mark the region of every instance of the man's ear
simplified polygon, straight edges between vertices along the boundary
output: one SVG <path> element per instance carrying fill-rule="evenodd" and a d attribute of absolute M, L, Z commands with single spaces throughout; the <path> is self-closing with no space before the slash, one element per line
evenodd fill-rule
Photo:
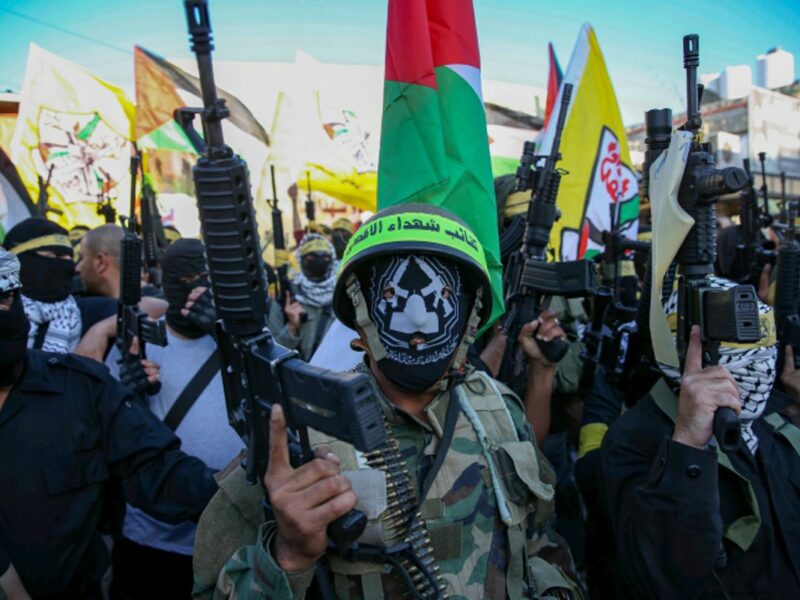
<path fill-rule="evenodd" d="M 98 252 L 93 258 L 95 270 L 98 274 L 104 274 L 110 265 L 110 261 L 109 257 L 106 253 L 102 252 Z"/>
<path fill-rule="evenodd" d="M 358 338 L 355 338 L 350 341 L 350 346 L 351 350 L 359 352 L 367 352 L 367 347 L 363 340 Z"/>

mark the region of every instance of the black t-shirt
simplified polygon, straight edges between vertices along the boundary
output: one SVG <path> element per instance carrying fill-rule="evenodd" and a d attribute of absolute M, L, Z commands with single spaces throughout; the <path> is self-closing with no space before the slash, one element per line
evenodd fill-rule
<path fill-rule="evenodd" d="M 82 329 L 81 334 L 82 337 L 92 326 L 106 318 L 116 314 L 118 304 L 116 299 L 103 296 L 75 296 L 75 300 L 80 311 Z"/>

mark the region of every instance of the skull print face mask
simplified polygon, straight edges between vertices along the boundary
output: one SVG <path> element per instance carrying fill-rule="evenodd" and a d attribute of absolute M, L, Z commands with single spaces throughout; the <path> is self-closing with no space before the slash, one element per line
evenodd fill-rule
<path fill-rule="evenodd" d="M 429 389 L 445 376 L 454 354 L 464 334 L 472 301 L 472 295 L 465 292 L 458 266 L 448 261 L 430 256 L 407 255 L 381 258 L 373 264 L 368 298 L 370 317 L 375 325 L 387 356 L 376 363 L 382 373 L 395 385 L 407 391 L 419 393 Z"/>

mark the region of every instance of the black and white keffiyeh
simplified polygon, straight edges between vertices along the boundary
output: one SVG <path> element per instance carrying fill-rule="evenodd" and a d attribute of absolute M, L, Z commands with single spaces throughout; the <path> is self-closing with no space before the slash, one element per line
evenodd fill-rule
<path fill-rule="evenodd" d="M 40 335 L 41 328 L 46 327 L 46 333 L 39 349 L 46 351 L 60 353 L 69 353 L 74 351 L 80 341 L 81 333 L 81 322 L 80 311 L 74 298 L 70 295 L 65 300 L 49 303 L 31 299 L 23 294 L 21 296 L 25 313 L 31 324 L 28 340 L 28 347 L 33 348 Z"/>
<path fill-rule="evenodd" d="M 328 240 L 316 233 L 311 233 L 305 235 L 295 251 L 295 256 L 298 265 L 301 265 L 304 247 L 311 243 L 324 249 L 333 256 L 326 277 L 321 281 L 313 281 L 306 276 L 301 268 L 292 273 L 291 280 L 295 294 L 295 299 L 302 304 L 317 307 L 323 307 L 331 305 L 339 266 L 339 262 L 336 258 L 334 247 Z"/>
<path fill-rule="evenodd" d="M 21 284 L 19 275 L 20 269 L 20 263 L 16 256 L 0 247 L 0 293 L 5 293 L 19 288 Z"/>
<path fill-rule="evenodd" d="M 752 346 L 742 346 L 734 344 L 721 344 L 719 350 L 719 365 L 723 366 L 732 374 L 740 389 L 740 400 L 742 407 L 740 415 L 742 438 L 750 451 L 754 456 L 758 447 L 758 439 L 752 429 L 752 423 L 763 415 L 776 377 L 777 346 L 774 341 L 774 323 L 771 331 L 763 332 L 765 336 L 760 345 Z M 774 322 L 773 307 L 759 301 L 759 311 L 762 323 Z M 677 314 L 678 292 L 674 290 L 664 307 L 667 317 Z M 733 281 L 710 275 L 709 282 L 713 288 L 727 289 L 736 285 Z M 677 369 L 660 364 L 661 369 L 667 377 L 676 382 L 680 381 L 681 375 Z"/>

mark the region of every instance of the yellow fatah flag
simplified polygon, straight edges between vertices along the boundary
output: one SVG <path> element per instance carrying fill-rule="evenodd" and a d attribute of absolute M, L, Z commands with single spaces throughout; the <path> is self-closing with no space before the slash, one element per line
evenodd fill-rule
<path fill-rule="evenodd" d="M 68 229 L 78 224 L 92 227 L 103 223 L 104 219 L 97 214 L 98 199 L 103 198 L 111 201 L 120 213 L 127 214 L 130 180 L 129 173 L 134 106 L 121 89 L 98 78 L 79 66 L 31 43 L 17 122 L 10 148 L 11 158 L 32 198 L 38 198 L 39 176 L 46 180 L 52 166 L 49 190 L 49 205 L 53 210 L 48 216 Z"/>
<path fill-rule="evenodd" d="M 560 146 L 562 158 L 557 167 L 567 172 L 562 178 L 557 203 L 563 216 L 555 223 L 551 236 L 551 245 L 560 259 L 589 258 L 603 250 L 602 231 L 611 229 L 611 205 L 615 206 L 615 222 L 622 227 L 626 236 L 635 240 L 638 229 L 639 200 L 637 179 L 631 167 L 629 148 L 616 97 L 594 30 L 588 24 L 583 26 L 570 59 L 553 114 L 559 114 L 564 83 L 571 83 L 574 87 Z M 554 132 L 556 118 L 551 120 L 540 147 L 540 154 L 549 154 Z"/>

